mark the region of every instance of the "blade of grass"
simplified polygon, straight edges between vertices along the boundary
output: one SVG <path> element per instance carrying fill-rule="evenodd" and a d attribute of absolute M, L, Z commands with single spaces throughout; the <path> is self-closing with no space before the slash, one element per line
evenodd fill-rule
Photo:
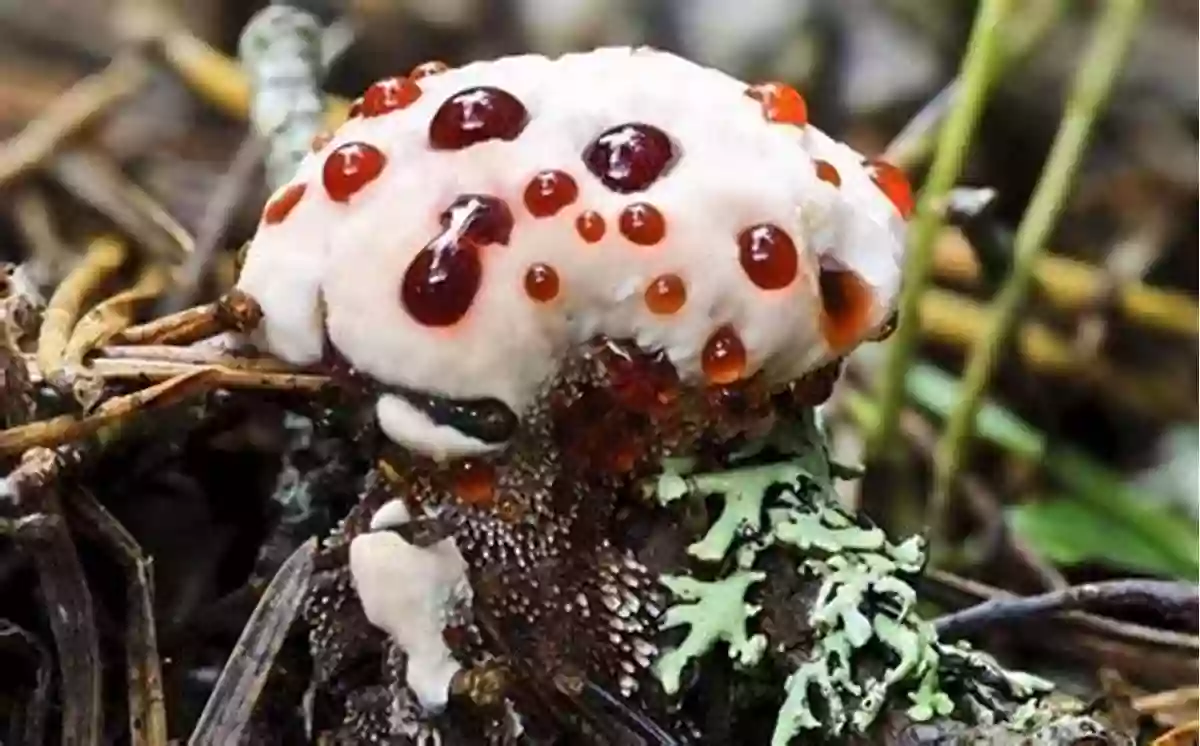
<path fill-rule="evenodd" d="M 962 459 L 964 447 L 974 428 L 976 415 L 1000 351 L 1004 348 L 1034 279 L 1034 268 L 1044 251 L 1047 238 L 1063 206 L 1093 125 L 1110 92 L 1131 41 L 1143 8 L 1143 0 L 1110 0 L 1103 8 L 1092 42 L 1083 58 L 1047 163 L 1014 239 L 1014 263 L 1009 279 L 996 296 L 986 334 L 974 346 L 964 374 L 963 396 L 952 415 L 935 453 L 933 493 L 928 508 L 927 522 L 931 531 L 931 541 L 939 542 L 949 506 L 952 480 Z"/>
<path fill-rule="evenodd" d="M 888 358 L 882 375 L 880 393 L 881 405 L 878 426 L 869 436 L 868 456 L 884 455 L 896 433 L 900 410 L 903 402 L 904 376 L 917 345 L 921 296 L 932 277 L 935 244 L 943 224 L 940 205 L 960 174 L 993 77 L 1000 36 L 999 29 L 1011 10 L 1011 0 L 983 0 L 977 13 L 960 74 L 962 84 L 955 106 L 940 134 L 937 151 L 927 180 L 919 198 L 904 270 L 904 284 L 899 306 L 900 323 L 888 347 Z"/>

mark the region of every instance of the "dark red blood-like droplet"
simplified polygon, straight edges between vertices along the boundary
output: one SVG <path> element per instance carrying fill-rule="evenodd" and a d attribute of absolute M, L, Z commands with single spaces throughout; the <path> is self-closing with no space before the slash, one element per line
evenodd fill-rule
<path fill-rule="evenodd" d="M 687 294 L 685 283 L 677 274 L 664 274 L 653 279 L 645 291 L 644 298 L 647 308 L 656 315 L 668 315 L 673 314 L 680 310 L 686 301 Z"/>
<path fill-rule="evenodd" d="M 323 169 L 323 183 L 329 197 L 336 202 L 346 202 L 356 193 L 379 176 L 386 164 L 386 156 L 374 146 L 359 142 L 351 142 L 342 145 L 333 150 L 326 159 Z"/>
<path fill-rule="evenodd" d="M 643 123 L 627 123 L 610 128 L 599 135 L 588 145 L 582 156 L 587 168 L 610 189 L 619 193 L 630 193 L 644 190 L 659 178 L 666 174 L 675 161 L 675 147 L 669 136 L 659 128 Z"/>
<path fill-rule="evenodd" d="M 306 190 L 306 184 L 294 184 L 286 187 L 279 192 L 277 196 L 270 201 L 264 210 L 263 219 L 265 224 L 274 225 L 282 222 L 300 201 Z"/>
<path fill-rule="evenodd" d="M 602 239 L 606 230 L 606 225 L 603 217 L 599 213 L 589 210 L 580 214 L 576 219 L 575 223 L 577 232 L 584 241 L 588 243 L 596 243 Z"/>
<path fill-rule="evenodd" d="M 665 219 L 660 211 L 652 205 L 645 203 L 635 203 L 624 208 L 619 217 L 619 230 L 630 242 L 644 246 L 653 246 L 664 238 L 666 230 L 666 224 Z"/>
<path fill-rule="evenodd" d="M 524 128 L 528 120 L 528 113 L 524 105 L 510 93 L 496 87 L 476 87 L 461 91 L 452 96 L 439 107 L 430 124 L 429 131 L 430 146 L 437 150 L 460 150 L 481 142 L 498 139 L 509 141 L 514 140 Z"/>
<path fill-rule="evenodd" d="M 435 60 L 431 60 L 420 64 L 413 68 L 409 76 L 413 81 L 442 73 L 448 70 L 449 66 L 444 62 Z"/>
<path fill-rule="evenodd" d="M 416 83 L 406 77 L 395 76 L 377 81 L 367 89 L 363 96 L 363 102 L 360 109 L 361 115 L 368 118 L 378 116 L 408 107 L 420 97 L 421 89 Z"/>
<path fill-rule="evenodd" d="M 808 121 L 808 112 L 806 103 L 802 96 L 792 87 L 780 82 L 770 82 L 750 86 L 745 94 L 761 104 L 764 117 L 771 122 L 804 126 Z"/>
<path fill-rule="evenodd" d="M 873 295 L 871 290 L 858 274 L 840 265 L 831 259 L 823 258 L 821 264 L 819 284 L 823 307 L 822 330 L 826 342 L 835 353 L 844 352 L 858 342 L 867 331 L 873 304 Z"/>
<path fill-rule="evenodd" d="M 441 226 L 448 232 L 452 231 L 480 246 L 495 244 L 508 245 L 514 225 L 512 213 L 506 202 L 491 195 L 475 194 L 459 195 L 440 216 Z"/>
<path fill-rule="evenodd" d="M 795 244 L 785 231 L 772 224 L 760 224 L 743 230 L 738 237 L 740 263 L 750 280 L 759 287 L 768 290 L 778 290 L 786 287 L 794 281 L 798 273 L 799 261 Z"/>
<path fill-rule="evenodd" d="M 814 164 L 817 177 L 822 180 L 831 184 L 836 187 L 840 187 L 841 183 L 841 178 L 839 173 L 836 168 L 829 162 L 822 160 L 815 160 Z"/>
<path fill-rule="evenodd" d="M 709 383 L 717 385 L 726 385 L 741 379 L 745 372 L 747 359 L 745 347 L 737 333 L 732 327 L 725 325 L 714 331 L 707 341 L 702 351 L 701 358 L 702 369 Z"/>
<path fill-rule="evenodd" d="M 479 247 L 469 242 L 463 241 L 447 246 L 431 244 L 420 251 L 407 269 L 402 284 L 401 298 L 405 307 L 414 320 L 426 326 L 437 327 L 451 326 L 461 320 L 469 310 L 479 289 L 482 277 L 482 265 L 479 253 Z"/>
<path fill-rule="evenodd" d="M 490 506 L 494 502 L 496 479 L 495 469 L 492 464 L 476 459 L 465 459 L 455 463 L 451 468 L 454 491 L 459 499 L 466 504 L 484 507 Z"/>
<path fill-rule="evenodd" d="M 461 195 L 440 216 L 442 232 L 419 252 L 406 271 L 401 288 L 401 301 L 414 320 L 426 326 L 441 327 L 451 326 L 461 320 L 470 309 L 481 285 L 483 268 L 480 253 L 483 247 L 492 244 L 508 244 L 513 226 L 512 214 L 504 201 L 488 195 Z"/>
<path fill-rule="evenodd" d="M 574 179 L 567 173 L 560 170 L 546 170 L 538 173 L 531 179 L 524 192 L 524 204 L 531 215 L 539 218 L 552 216 L 575 201 L 578 195 L 578 187 Z"/>
<path fill-rule="evenodd" d="M 547 264 L 539 263 L 533 265 L 527 270 L 524 280 L 525 291 L 532 300 L 543 303 L 551 301 L 559 294 L 560 282 L 557 272 Z"/>
<path fill-rule="evenodd" d="M 900 169 L 882 160 L 869 160 L 865 165 L 874 182 L 893 204 L 904 219 L 908 219 L 913 213 L 915 206 L 915 202 L 908 179 Z"/>

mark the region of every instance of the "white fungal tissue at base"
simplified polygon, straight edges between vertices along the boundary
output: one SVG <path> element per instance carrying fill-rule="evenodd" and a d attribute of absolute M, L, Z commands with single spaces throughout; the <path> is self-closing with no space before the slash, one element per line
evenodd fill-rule
<path fill-rule="evenodd" d="M 448 702 L 451 679 L 462 668 L 453 658 L 442 636 L 449 615 L 455 607 L 469 602 L 470 590 L 466 575 L 467 565 L 450 537 L 425 548 L 414 546 L 395 533 L 384 529 L 406 523 L 410 517 L 402 501 L 393 500 L 380 508 L 372 519 L 371 532 L 355 537 L 350 544 L 349 565 L 353 583 L 368 620 L 388 634 L 407 656 L 406 681 L 426 711 L 439 712 Z"/>
<path fill-rule="evenodd" d="M 718 328 L 731 328 L 744 348 L 744 379 L 761 372 L 769 384 L 788 383 L 848 352 L 882 327 L 897 305 L 906 224 L 902 211 L 875 181 L 861 154 L 806 123 L 775 122 L 747 83 L 669 53 L 642 48 L 605 48 L 556 58 L 524 55 L 472 63 L 412 81 L 419 89 L 411 103 L 382 115 L 353 117 L 303 162 L 291 185 L 304 190 L 284 220 L 264 220 L 250 246 L 239 287 L 260 302 L 265 318 L 257 341 L 294 364 L 316 363 L 327 339 L 358 371 L 384 384 L 459 399 L 494 398 L 523 415 L 570 348 L 598 335 L 633 340 L 645 351 L 663 351 L 685 383 L 705 382 L 704 349 Z M 464 195 L 487 195 L 503 202 L 513 216 L 509 240 L 479 246 L 480 277 L 462 317 L 442 326 L 420 322 L 402 300 L 402 287 L 420 252 L 444 231 L 443 213 Z M 605 131 L 631 124 L 653 126 L 670 137 L 675 155 L 661 174 L 632 190 L 615 189 L 594 171 L 584 155 Z M 457 95 L 479 87 L 502 91 L 521 103 L 526 118 L 518 133 L 448 150 L 431 146 L 431 123 Z M 785 286 L 765 288 L 750 279 L 739 256 L 739 233 L 764 223 L 777 227 L 795 246 L 797 270 Z M 488 445 L 443 430 L 394 400 L 377 408 L 386 435 L 414 450 L 450 457 L 488 450 Z M 829 309 L 823 298 L 822 268 L 832 263 L 854 274 L 866 289 L 863 310 L 849 331 L 831 337 L 823 323 Z M 340 148 L 353 148 L 361 166 L 361 145 L 385 158 L 377 174 L 343 200 L 331 197 L 326 169 Z M 571 177 L 578 193 L 553 215 L 534 215 L 523 199 L 527 186 L 548 169 Z M 663 216 L 666 231 L 651 245 L 632 240 L 622 226 L 623 215 L 648 203 Z M 650 310 L 645 291 L 665 274 L 681 279 L 687 299 L 667 314 Z M 553 298 L 534 300 L 527 289 L 528 273 L 535 264 L 553 268 L 557 284 Z M 585 241 L 579 223 L 586 213 L 603 219 L 603 235 Z M 836 170 L 835 180 L 819 176 L 818 167 Z M 489 110 L 477 95 L 472 115 Z"/>

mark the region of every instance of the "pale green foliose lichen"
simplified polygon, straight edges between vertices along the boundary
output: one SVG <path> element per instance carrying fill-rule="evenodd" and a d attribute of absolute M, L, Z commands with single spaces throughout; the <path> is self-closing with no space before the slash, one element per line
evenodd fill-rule
<path fill-rule="evenodd" d="M 682 672 L 689 661 L 704 654 L 720 641 L 728 643 L 730 656 L 741 666 L 752 666 L 760 660 L 766 645 L 766 637 L 760 634 L 748 635 L 747 628 L 750 620 L 760 609 L 744 601 L 747 590 L 766 576 L 762 573 L 742 571 L 716 582 L 703 582 L 684 576 L 664 576 L 661 581 L 681 603 L 667 609 L 662 626 L 664 630 L 687 624 L 690 630 L 681 645 L 663 654 L 654 667 L 666 692 L 673 695 L 679 691 Z"/>
<path fill-rule="evenodd" d="M 815 636 L 804 660 L 789 675 L 771 746 L 785 746 L 806 732 L 837 735 L 852 731 L 865 734 L 890 700 L 906 696 L 908 717 L 921 722 L 960 712 L 980 723 L 1007 722 L 1033 724 L 1032 709 L 1017 706 L 1039 698 L 1050 686 L 1036 677 L 1006 672 L 989 655 L 939 642 L 932 626 L 914 615 L 916 593 L 909 581 L 925 564 L 924 546 L 919 536 L 893 544 L 880 529 L 855 519 L 837 504 L 824 439 L 811 420 L 800 427 L 782 428 L 744 455 L 756 455 L 768 449 L 797 456 L 792 461 L 739 468 L 715 474 L 690 474 L 691 463 L 667 471 L 646 490 L 664 504 L 714 495 L 723 499 L 722 510 L 703 538 L 688 547 L 689 555 L 705 563 L 720 563 L 724 576 L 710 582 L 677 575 L 662 578 L 679 603 L 667 610 L 665 628 L 689 624 L 689 633 L 681 645 L 665 652 L 655 669 L 667 693 L 677 693 L 685 666 L 705 656 L 719 641 L 728 643 L 731 655 L 743 668 L 759 663 L 768 643 L 764 635 L 752 633 L 760 607 L 747 601 L 746 594 L 766 576 L 753 568 L 767 549 L 782 549 L 799 558 L 795 569 L 801 577 L 820 584 L 806 619 Z M 870 657 L 875 665 L 860 665 Z"/>

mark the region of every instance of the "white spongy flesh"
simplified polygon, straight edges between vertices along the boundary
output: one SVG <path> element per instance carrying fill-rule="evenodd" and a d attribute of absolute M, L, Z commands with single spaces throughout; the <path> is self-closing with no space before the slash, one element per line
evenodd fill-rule
<path fill-rule="evenodd" d="M 250 246 L 239 287 L 257 299 L 265 312 L 261 339 L 271 352 L 297 364 L 313 363 L 321 355 L 324 333 L 353 366 L 381 382 L 458 398 L 495 397 L 521 415 L 568 349 L 597 334 L 633 339 L 644 349 L 665 351 L 685 382 L 702 380 L 701 353 L 707 339 L 721 325 L 731 325 L 747 349 L 747 375 L 760 371 L 773 382 L 794 380 L 847 350 L 830 350 L 821 332 L 818 256 L 831 255 L 867 283 L 874 295 L 868 332 L 883 323 L 894 307 L 899 287 L 905 223 L 863 166 L 863 156 L 812 127 L 768 122 L 743 81 L 658 50 L 607 48 L 549 59 L 531 54 L 472 64 L 419 80 L 421 97 L 402 111 L 347 121 L 324 148 L 304 160 L 293 182 L 306 184 L 307 194 L 281 224 L 262 226 Z M 415 322 L 399 299 L 403 276 L 416 255 L 440 230 L 439 215 L 462 194 L 487 194 L 506 201 L 515 219 L 510 244 L 484 248 L 482 285 L 467 315 L 450 328 L 430 328 Z M 676 142 L 677 160 L 668 172 L 642 192 L 620 195 L 587 170 L 581 155 L 599 133 L 623 123 L 646 123 L 662 129 Z M 528 110 L 528 125 L 514 141 L 492 140 L 449 153 L 429 147 L 429 123 L 442 102 L 464 89 L 483 85 L 498 87 L 518 98 Z M 786 230 L 800 252 L 800 274 L 788 288 L 767 291 L 753 284 L 740 264 L 737 234 L 764 221 Z M 388 157 L 381 175 L 344 203 L 331 201 L 322 186 L 322 165 L 332 149 L 349 142 L 371 143 Z M 479 445 L 445 433 L 391 402 L 378 408 L 389 436 L 420 452 L 425 428 L 432 449 L 447 457 Z M 546 168 L 566 171 L 579 186 L 578 199 L 550 218 L 534 218 L 521 199 L 530 178 Z M 634 245 L 617 230 L 620 211 L 634 202 L 649 202 L 666 217 L 666 238 L 653 247 Z M 687 283 L 687 303 L 674 315 L 653 315 L 642 294 L 653 277 L 675 273 Z M 533 303 L 524 290 L 525 271 L 534 263 L 548 263 L 560 276 L 560 294 L 550 303 Z M 586 209 L 600 213 L 608 227 L 601 242 L 588 245 L 576 233 L 575 218 Z M 830 162 L 842 176 L 840 188 L 817 178 L 814 158 Z"/>
<path fill-rule="evenodd" d="M 402 502 L 393 500 L 381 507 L 372 520 L 372 532 L 356 536 L 349 546 L 349 566 L 354 586 L 369 622 L 386 632 L 407 655 L 406 682 L 427 712 L 438 712 L 447 704 L 453 677 L 461 668 L 452 655 L 442 636 L 449 615 L 456 604 L 467 602 L 470 591 L 466 576 L 467 564 L 450 538 L 424 548 L 414 546 L 393 532 L 381 530 L 408 522 L 409 515 Z"/>

